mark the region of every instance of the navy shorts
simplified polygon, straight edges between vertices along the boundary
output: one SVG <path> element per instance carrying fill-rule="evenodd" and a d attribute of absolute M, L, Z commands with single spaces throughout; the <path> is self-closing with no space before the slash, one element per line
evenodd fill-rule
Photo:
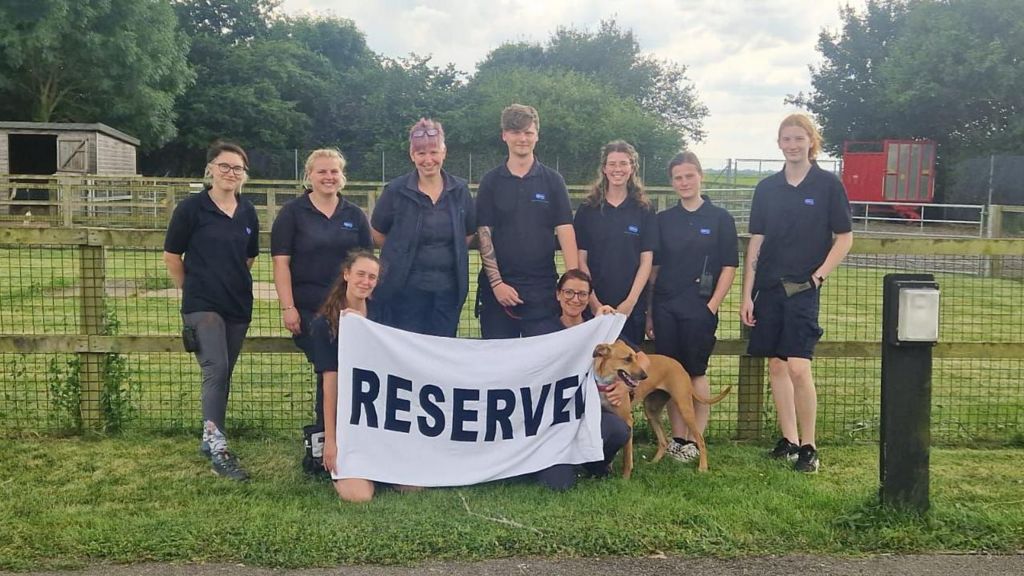
<path fill-rule="evenodd" d="M 654 342 L 656 353 L 668 356 L 677 360 L 691 377 L 705 375 L 710 357 L 717 340 L 715 335 L 719 318 L 709 310 L 705 302 L 698 299 L 678 298 L 664 303 L 655 301 L 652 312 L 655 338 Z"/>
<path fill-rule="evenodd" d="M 824 332 L 818 323 L 820 293 L 818 289 L 806 290 L 787 298 L 781 284 L 769 288 L 758 290 L 754 301 L 754 316 L 757 324 L 751 330 L 747 354 L 757 357 L 776 357 L 784 359 L 791 357 L 812 359 L 815 347 Z"/>

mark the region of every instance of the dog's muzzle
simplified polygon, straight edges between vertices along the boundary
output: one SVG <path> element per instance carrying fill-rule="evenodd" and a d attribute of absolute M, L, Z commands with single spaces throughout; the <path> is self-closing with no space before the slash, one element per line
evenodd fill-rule
<path fill-rule="evenodd" d="M 626 386 L 631 390 L 635 389 L 638 384 L 638 380 L 624 370 L 620 369 L 617 372 L 619 379 L 623 381 Z M 644 373 L 640 378 L 641 380 L 647 377 Z"/>

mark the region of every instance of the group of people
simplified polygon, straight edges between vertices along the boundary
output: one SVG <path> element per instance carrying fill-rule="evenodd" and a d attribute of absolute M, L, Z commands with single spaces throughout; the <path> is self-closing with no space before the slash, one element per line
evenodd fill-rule
<path fill-rule="evenodd" d="M 706 368 L 715 343 L 719 308 L 732 286 L 739 263 L 737 231 L 732 216 L 702 193 L 702 164 L 692 152 L 680 152 L 668 163 L 668 175 L 680 202 L 657 214 L 644 193 L 635 147 L 620 139 L 604 145 L 593 189 L 574 214 L 563 177 L 534 156 L 541 124 L 535 108 L 513 103 L 501 113 L 501 136 L 509 151 L 506 161 L 482 176 L 475 201 L 465 180 L 445 172 L 445 130 L 437 120 L 421 119 L 408 131 L 409 153 L 414 169 L 386 184 L 369 219 L 360 208 L 343 198 L 345 159 L 336 149 L 315 150 L 305 163 L 305 193 L 283 205 L 270 231 L 273 272 L 283 323 L 312 364 L 316 375 L 315 423 L 306 427 L 306 472 L 332 468 L 336 463 L 337 337 L 339 314 L 354 313 L 398 329 L 455 338 L 470 285 L 469 248 L 477 241 L 481 261 L 474 309 L 484 339 L 529 337 L 572 327 L 597 314 L 619 313 L 628 317 L 620 337 L 638 349 L 645 338 L 653 340 L 655 352 L 677 359 L 706 397 L 711 390 Z M 771 456 L 795 461 L 795 469 L 811 473 L 819 468 L 815 439 L 816 397 L 810 362 L 822 331 L 818 323 L 819 289 L 849 251 L 852 241 L 849 204 L 839 179 L 813 163 L 822 139 L 806 115 L 787 116 L 778 130 L 778 144 L 785 157 L 785 169 L 758 184 L 753 197 L 740 312 L 741 323 L 751 327 L 749 354 L 769 358 L 771 386 L 782 434 Z M 217 474 L 240 481 L 249 477 L 227 445 L 224 422 L 231 375 L 252 315 L 252 263 L 258 252 L 259 223 L 253 205 L 239 195 L 249 167 L 243 148 L 221 141 L 209 148 L 205 189 L 177 205 L 167 231 L 164 259 L 174 283 L 182 290 L 183 337 L 202 369 L 203 432 L 200 450 Z M 606 459 L 586 466 L 593 475 L 606 475 L 612 458 L 632 433 L 621 419 L 605 410 L 601 424 Z M 670 456 L 685 462 L 699 456 L 692 432 L 672 408 Z M 368 479 L 343 479 L 333 483 L 341 499 L 360 502 L 372 498 L 375 484 Z M 575 482 L 575 467 L 560 465 L 536 473 L 536 480 L 558 490 Z M 612 404 L 630 401 L 621 382 L 604 391 Z M 708 406 L 697 404 L 697 425 L 702 431 L 708 420 Z M 554 257 L 560 247 L 567 272 L 559 278 Z"/>

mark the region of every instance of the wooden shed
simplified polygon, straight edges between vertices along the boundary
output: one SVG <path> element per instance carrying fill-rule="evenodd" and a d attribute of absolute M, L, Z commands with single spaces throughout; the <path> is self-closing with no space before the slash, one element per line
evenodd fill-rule
<path fill-rule="evenodd" d="M 136 157 L 139 140 L 104 124 L 15 122 L 0 122 L 0 173 L 26 175 L 79 174 L 118 175 L 136 175 Z"/>
<path fill-rule="evenodd" d="M 53 213 L 53 203 L 59 201 L 53 176 L 123 176 L 136 174 L 138 139 L 100 123 L 68 123 L 0 122 L 0 175 L 16 175 L 5 180 L 10 187 L 9 196 L 3 200 L 10 214 L 34 214 L 39 216 Z M 82 193 L 90 201 L 107 201 L 119 199 L 123 194 L 115 190 L 90 187 Z"/>

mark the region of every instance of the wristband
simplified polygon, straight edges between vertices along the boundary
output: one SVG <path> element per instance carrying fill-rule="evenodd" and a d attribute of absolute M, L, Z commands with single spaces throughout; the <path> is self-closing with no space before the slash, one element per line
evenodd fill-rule
<path fill-rule="evenodd" d="M 291 306 L 289 306 L 281 308 L 281 310 L 282 312 L 290 310 L 295 309 L 295 306 L 293 305 Z"/>

